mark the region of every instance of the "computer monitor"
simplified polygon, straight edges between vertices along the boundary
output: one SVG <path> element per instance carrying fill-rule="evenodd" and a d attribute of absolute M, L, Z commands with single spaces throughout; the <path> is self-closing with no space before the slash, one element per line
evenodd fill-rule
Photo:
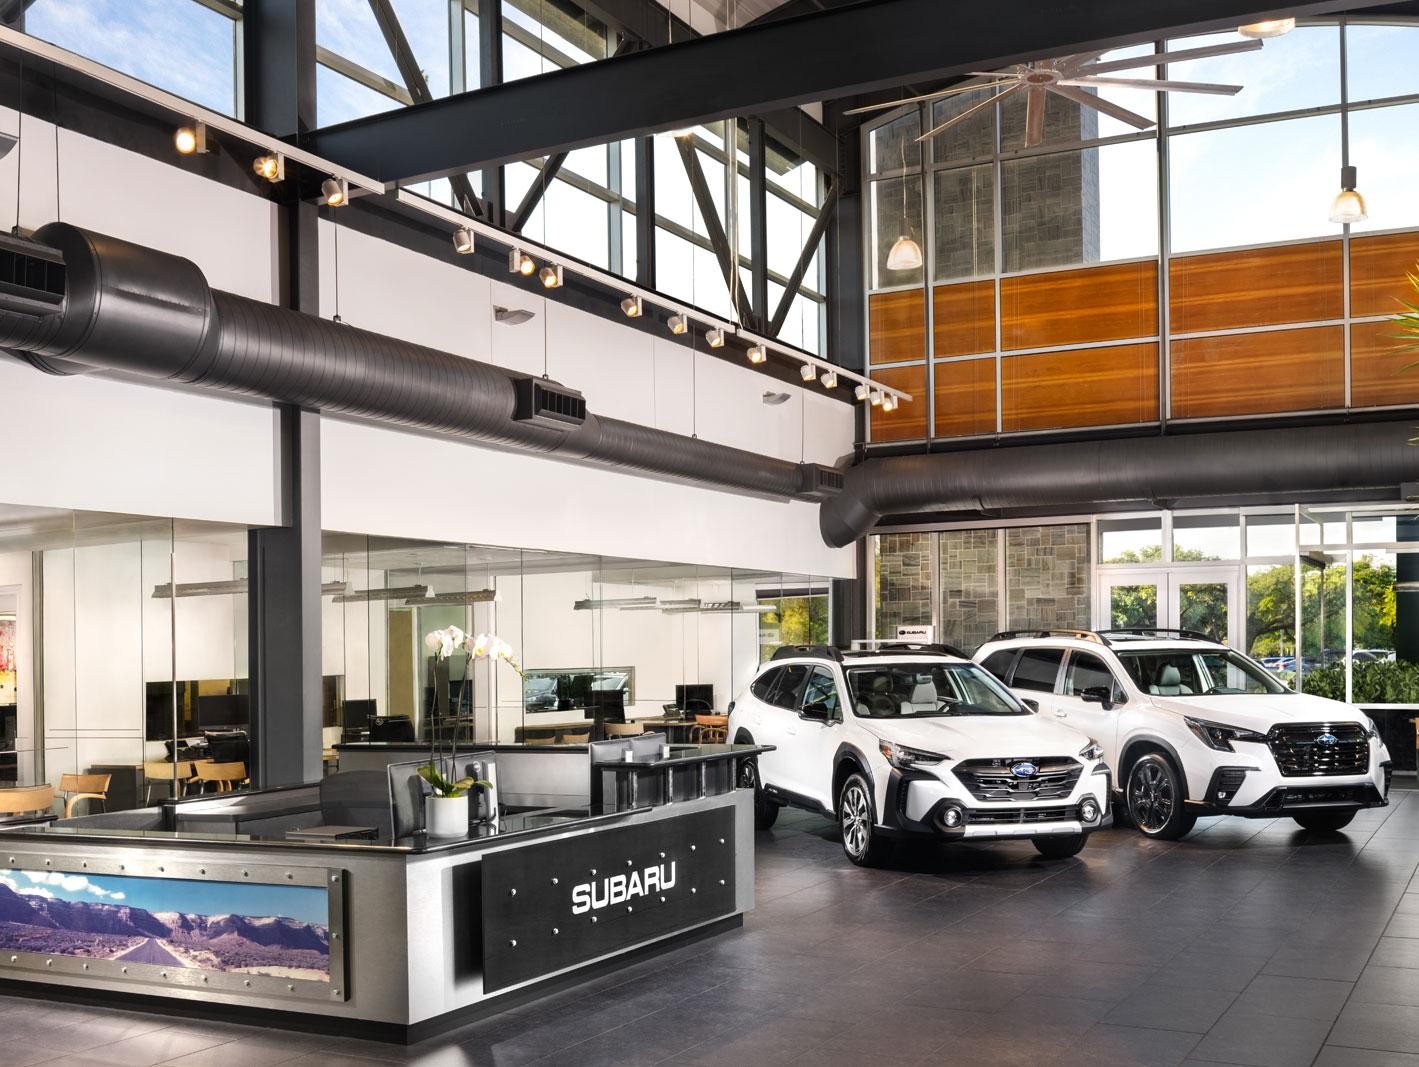
<path fill-rule="evenodd" d="M 431 761 L 427 758 L 414 761 L 389 764 L 386 769 L 393 836 L 397 838 L 407 837 L 425 828 L 424 815 L 424 799 L 432 791 L 418 774 L 419 768 L 427 766 Z M 439 757 L 432 761 L 444 777 L 450 777 L 453 772 L 453 760 L 448 757 Z"/>
<path fill-rule="evenodd" d="M 677 684 L 675 688 L 676 706 L 683 712 L 711 713 L 714 709 L 714 686 L 710 684 Z"/>
<path fill-rule="evenodd" d="M 407 716 L 387 716 L 368 718 L 369 738 L 370 742 L 412 742 L 416 740 L 413 721 Z"/>
<path fill-rule="evenodd" d="M 377 716 L 377 702 L 373 699 L 360 699 L 358 700 L 346 700 L 342 707 L 342 728 L 346 731 L 357 731 L 366 729 L 371 719 Z"/>
<path fill-rule="evenodd" d="M 589 715 L 598 723 L 625 723 L 625 690 L 592 690 L 587 693 L 585 700 L 585 706 Z"/>
<path fill-rule="evenodd" d="M 245 729 L 249 724 L 249 697 L 245 695 L 222 694 L 224 695 L 199 695 L 197 702 L 197 726 L 200 730 Z"/>

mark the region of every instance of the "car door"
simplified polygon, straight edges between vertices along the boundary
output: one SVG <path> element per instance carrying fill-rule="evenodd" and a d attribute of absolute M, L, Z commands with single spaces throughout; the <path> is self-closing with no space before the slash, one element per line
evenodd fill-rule
<path fill-rule="evenodd" d="M 1061 713 L 1067 724 L 1088 734 L 1104 747 L 1106 761 L 1115 766 L 1119 714 L 1127 698 L 1122 684 L 1101 657 L 1091 652 L 1076 649 L 1070 651 L 1066 662 L 1059 694 L 1055 698 L 1057 713 Z M 1085 701 L 1082 697 L 1084 690 L 1102 688 L 1109 690 L 1111 704 L 1106 708 L 1102 703 Z"/>
<path fill-rule="evenodd" d="M 1064 655 L 1064 649 L 1039 646 L 1027 646 L 1022 648 L 1011 673 L 1008 685 L 1020 698 L 1036 701 L 1042 714 L 1055 714 L 1059 708 L 1056 692 Z"/>
<path fill-rule="evenodd" d="M 830 810 L 833 806 L 832 785 L 834 756 L 843 736 L 841 691 L 835 673 L 825 666 L 814 666 L 809 674 L 801 695 L 796 741 L 797 757 L 794 761 L 794 771 L 799 783 L 794 790 L 818 802 Z M 812 705 L 820 705 L 827 711 L 827 722 L 806 716 L 805 709 Z"/>
<path fill-rule="evenodd" d="M 803 687 L 810 669 L 807 664 L 787 664 L 779 669 L 763 701 L 763 733 L 755 732 L 755 741 L 776 747 L 776 751 L 763 754 L 760 759 L 761 776 L 764 782 L 796 793 L 801 791 L 797 783 L 801 775 L 798 736 L 800 722 L 798 715 Z"/>
<path fill-rule="evenodd" d="M 784 668 L 778 667 L 765 671 L 751 684 L 749 694 L 751 698 L 746 704 L 747 710 L 746 721 L 755 743 L 777 746 L 775 751 L 761 754 L 758 760 L 761 781 L 773 785 L 786 785 L 783 779 L 781 765 L 785 757 L 784 746 L 786 736 L 784 717 L 771 701 Z"/>

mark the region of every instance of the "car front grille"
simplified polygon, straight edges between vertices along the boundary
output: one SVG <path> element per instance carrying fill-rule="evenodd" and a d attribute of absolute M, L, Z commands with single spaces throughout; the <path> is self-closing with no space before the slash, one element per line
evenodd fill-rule
<path fill-rule="evenodd" d="M 1064 821 L 1078 818 L 1075 808 L 1063 807 L 1001 809 L 973 809 L 968 812 L 968 824 L 1025 824 Z"/>
<path fill-rule="evenodd" d="M 1079 761 L 1066 757 L 1015 757 L 1011 758 L 966 760 L 954 767 L 955 775 L 976 799 L 984 801 L 1016 801 L 1031 802 L 1070 797 L 1083 768 Z M 1034 764 L 1037 772 L 1027 777 L 1016 776 L 1011 769 L 1022 763 Z"/>
<path fill-rule="evenodd" d="M 1354 723 L 1311 723 L 1278 725 L 1267 734 L 1267 742 L 1283 777 L 1335 776 L 1364 774 L 1368 769 L 1370 752 L 1368 737 L 1363 727 Z M 1336 740 L 1323 744 L 1319 739 L 1328 735 Z"/>

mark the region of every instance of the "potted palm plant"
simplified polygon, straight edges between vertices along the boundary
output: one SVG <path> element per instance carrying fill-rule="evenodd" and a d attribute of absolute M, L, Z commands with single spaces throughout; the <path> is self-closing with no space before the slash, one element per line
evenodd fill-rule
<path fill-rule="evenodd" d="M 1415 294 L 1414 300 L 1399 300 L 1405 310 L 1394 317 L 1393 322 L 1399 330 L 1392 336 L 1403 343 L 1397 346 L 1398 350 L 1404 352 L 1419 352 L 1419 304 L 1413 301 L 1419 301 L 1419 265 L 1416 265 L 1416 272 L 1406 274 L 1409 283 Z M 1404 368 L 1407 370 L 1419 365 L 1419 363 L 1411 363 Z"/>

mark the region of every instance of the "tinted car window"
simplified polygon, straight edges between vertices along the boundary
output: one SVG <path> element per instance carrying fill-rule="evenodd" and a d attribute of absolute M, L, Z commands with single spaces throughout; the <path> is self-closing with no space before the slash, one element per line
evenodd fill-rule
<path fill-rule="evenodd" d="M 1010 667 L 1017 653 L 1017 649 L 1005 649 L 994 652 L 983 661 L 981 666 L 1002 681 L 1005 681 Z"/>
<path fill-rule="evenodd" d="M 840 718 L 838 689 L 833 675 L 826 668 L 814 667 L 804 690 L 802 701 L 804 707 L 813 704 L 823 704 L 828 710 L 832 719 Z"/>
<path fill-rule="evenodd" d="M 781 669 L 778 682 L 768 701 L 775 706 L 796 712 L 800 709 L 800 698 L 809 670 L 808 665 L 787 665 Z"/>
<path fill-rule="evenodd" d="M 1070 658 L 1065 677 L 1064 692 L 1069 695 L 1078 696 L 1086 689 L 1103 687 L 1108 689 L 1114 702 L 1121 702 L 1123 694 L 1120 685 L 1103 661 L 1093 654 L 1085 652 L 1072 652 Z"/>
<path fill-rule="evenodd" d="M 1011 682 L 1012 687 L 1041 692 L 1053 692 L 1063 651 L 1058 649 L 1044 649 L 1030 648 L 1022 651 Z"/>
<path fill-rule="evenodd" d="M 782 668 L 776 668 L 765 672 L 752 683 L 750 691 L 753 697 L 763 702 L 770 702 L 770 697 L 779 677 L 782 672 Z"/>

